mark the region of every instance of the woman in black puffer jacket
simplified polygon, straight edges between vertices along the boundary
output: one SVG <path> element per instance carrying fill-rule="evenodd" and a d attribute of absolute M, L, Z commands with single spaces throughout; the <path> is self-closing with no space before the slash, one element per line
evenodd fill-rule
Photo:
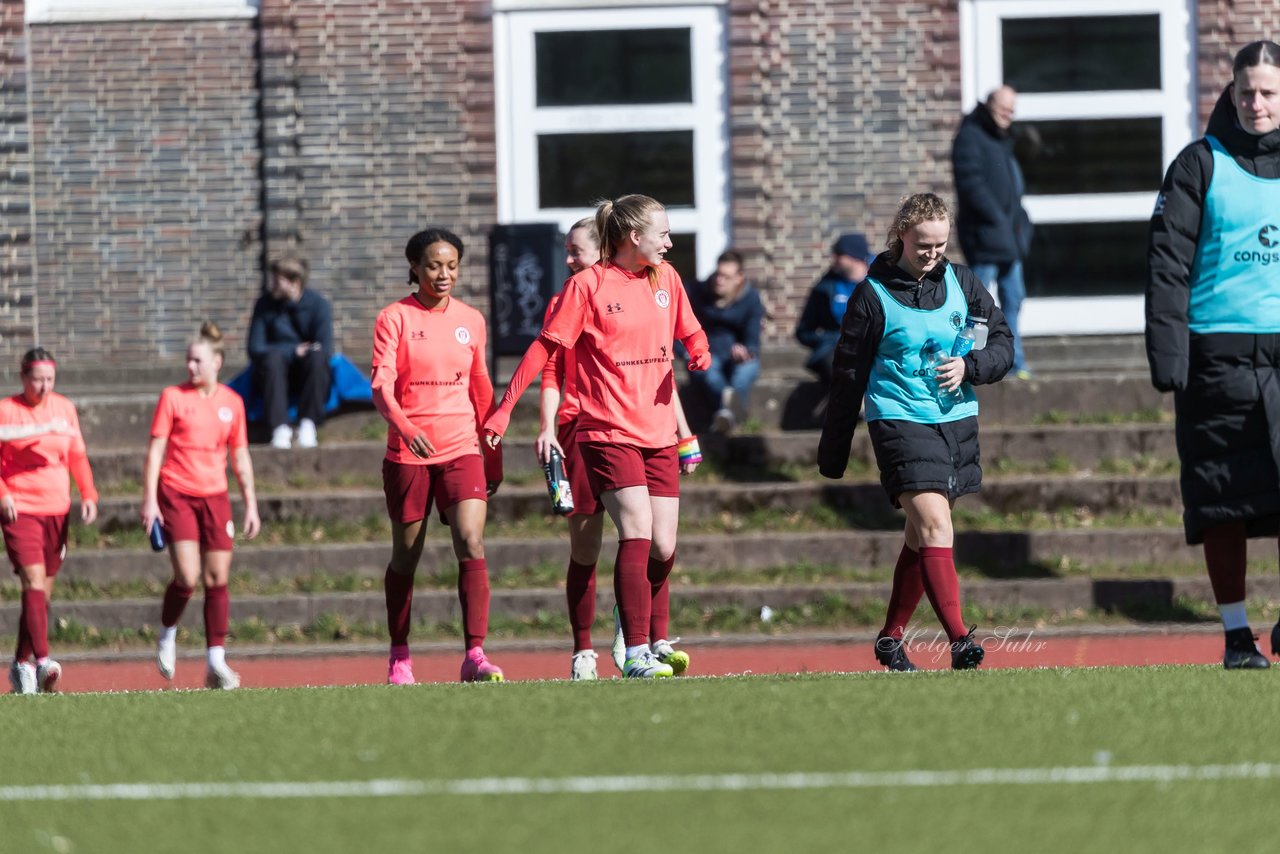
<path fill-rule="evenodd" d="M 817 457 L 821 474 L 840 479 L 845 471 L 860 408 L 865 395 L 868 429 L 889 501 L 906 511 L 905 542 L 896 567 L 886 623 L 875 645 L 877 659 L 890 670 L 914 670 L 902 644 L 905 628 L 925 592 L 951 641 L 953 669 L 976 668 L 984 653 L 963 625 L 952 547 L 951 506 L 959 496 L 976 492 L 981 484 L 976 399 L 970 386 L 998 381 L 1009 371 L 1013 356 L 1012 337 L 1003 316 L 983 284 L 968 268 L 951 264 L 945 257 L 952 216 L 940 197 L 925 193 L 905 198 L 889 231 L 889 250 L 878 256 L 848 302 L 836 351 L 828 408 Z M 987 318 L 989 332 L 986 347 L 947 361 L 934 372 L 926 368 L 923 347 L 931 337 L 948 353 L 967 316 Z M 941 406 L 931 385 L 934 380 L 944 390 L 962 389 L 963 400 L 953 406 Z"/>
<path fill-rule="evenodd" d="M 1280 534 L 1280 129 L 1280 45 L 1255 41 L 1235 56 L 1232 82 L 1217 101 L 1204 138 L 1186 147 L 1169 167 L 1151 220 L 1146 299 L 1146 344 L 1153 385 L 1162 391 L 1173 391 L 1187 543 L 1203 543 L 1207 569 L 1223 621 L 1226 643 L 1225 668 L 1267 668 L 1268 660 L 1257 650 L 1245 613 L 1246 538 Z M 1272 654 L 1280 654 L 1280 623 L 1272 633 Z"/>

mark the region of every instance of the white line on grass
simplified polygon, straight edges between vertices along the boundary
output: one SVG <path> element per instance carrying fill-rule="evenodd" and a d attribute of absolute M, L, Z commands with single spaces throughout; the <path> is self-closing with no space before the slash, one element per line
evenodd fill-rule
<path fill-rule="evenodd" d="M 556 778 L 532 778 L 524 777 L 429 780 L 386 779 L 369 781 L 90 784 L 34 786 L 0 786 L 0 802 L 36 801 L 193 800 L 236 798 L 282 799 L 488 795 L 601 794 L 684 791 L 697 792 L 764 790 L 865 789 L 904 787 L 950 787 L 998 785 L 1038 785 L 1153 782 L 1162 783 L 1280 778 L 1280 763 L 1243 763 L 1239 764 L 1098 766 L 881 772 L 687 775 L 671 776 L 587 776 Z"/>

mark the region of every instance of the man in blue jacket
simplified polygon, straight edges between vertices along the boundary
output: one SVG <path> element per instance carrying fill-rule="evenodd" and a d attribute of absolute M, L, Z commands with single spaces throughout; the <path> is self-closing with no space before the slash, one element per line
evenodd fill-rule
<path fill-rule="evenodd" d="M 296 398 L 298 419 L 297 447 L 308 448 L 317 446 L 317 427 L 323 423 L 330 382 L 329 359 L 333 352 L 332 314 L 329 302 L 320 294 L 305 287 L 309 269 L 304 259 L 290 257 L 277 260 L 271 264 L 272 281 L 269 290 L 256 301 L 252 316 L 248 344 L 255 388 L 263 397 L 265 414 L 272 431 L 271 445 L 278 448 L 290 448 L 294 437 L 288 414 L 290 397 Z"/>
<path fill-rule="evenodd" d="M 1020 308 L 1025 296 L 1023 261 L 1029 253 L 1032 234 L 1031 222 L 1021 203 L 1025 187 L 1021 170 L 1013 152 L 1012 126 L 1017 94 L 1010 86 L 1000 86 L 963 119 L 953 143 L 952 158 L 957 200 L 956 233 L 968 266 L 997 297 L 1014 339 L 1014 375 L 1024 379 L 1031 377 L 1024 356 L 1019 321 Z"/>
<path fill-rule="evenodd" d="M 813 351 L 805 365 L 826 385 L 830 385 L 834 353 L 847 303 L 855 288 L 866 276 L 872 256 L 865 235 L 858 232 L 841 234 L 833 245 L 831 264 L 827 272 L 812 288 L 795 330 L 796 340 Z"/>

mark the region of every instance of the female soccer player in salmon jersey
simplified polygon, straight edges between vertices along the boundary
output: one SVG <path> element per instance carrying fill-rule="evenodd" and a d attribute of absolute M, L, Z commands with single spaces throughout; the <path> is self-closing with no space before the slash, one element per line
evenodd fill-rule
<path fill-rule="evenodd" d="M 483 315 L 453 296 L 463 252 L 462 240 L 446 229 L 430 228 L 412 236 L 405 251 L 416 292 L 383 309 L 375 323 L 372 363 L 373 401 L 389 425 L 383 472 L 384 490 L 392 527 L 392 554 L 384 580 L 390 644 L 388 683 L 398 685 L 415 683 L 408 642 L 414 577 L 424 544 L 427 517 L 433 503 L 449 526 L 459 566 L 458 587 L 466 649 L 460 675 L 463 682 L 503 681 L 503 670 L 488 660 L 483 649 L 488 627 L 490 591 L 483 541 L 488 499 L 502 480 L 500 455 L 482 451 L 478 430 L 492 409 L 493 393 L 485 361 L 487 333 Z"/>
<path fill-rule="evenodd" d="M 566 595 L 574 648 L 569 675 L 573 681 L 596 680 L 598 675 L 591 635 L 596 609 L 596 568 L 602 544 L 603 508 L 592 492 L 577 446 L 577 418 L 579 411 L 576 388 L 576 361 L 573 349 L 561 347 L 550 357 L 542 372 L 540 392 L 540 431 L 534 443 L 539 462 L 546 462 L 553 447 L 560 451 L 574 500 L 574 510 L 568 516 L 571 555 L 566 574 Z M 666 650 L 669 618 L 669 583 L 661 561 L 650 553 L 649 573 L 661 579 L 653 598 L 649 633 L 678 674 L 688 667 L 689 659 L 684 651 Z M 574 275 L 600 262 L 600 243 L 593 216 L 576 221 L 566 237 L 566 263 Z M 677 393 L 674 399 L 679 437 L 691 436 Z M 554 314 L 561 298 L 559 293 L 549 301 L 544 323 Z M 622 648 L 615 644 L 615 665 L 623 669 Z M 691 473 L 698 463 L 682 464 L 682 473 Z"/>
<path fill-rule="evenodd" d="M 594 495 L 598 497 L 620 532 L 614 582 L 625 643 L 623 671 L 628 678 L 673 676 L 673 667 L 659 657 L 674 650 L 650 636 L 654 597 L 664 586 L 674 561 L 678 521 L 680 465 L 700 458 L 695 440 L 678 444 L 675 411 L 675 385 L 671 362 L 672 339 L 680 339 L 691 353 L 690 370 L 705 370 L 709 362 L 708 342 L 691 310 L 679 276 L 663 258 L 672 245 L 667 212 L 658 201 L 644 195 L 629 195 L 598 206 L 595 224 L 605 252 L 601 262 L 570 277 L 555 313 L 522 360 L 497 410 L 486 424 L 487 442 L 496 448 L 507 427 L 516 400 L 557 349 L 573 349 L 577 365 L 578 449 Z"/>
<path fill-rule="evenodd" d="M 16 653 L 9 675 L 13 693 L 56 692 L 61 678 L 61 666 L 48 656 L 48 602 L 66 551 L 71 496 L 68 473 L 75 480 L 81 496 L 80 517 L 88 525 L 96 520 L 98 499 L 75 407 L 68 399 L 54 392 L 56 361 L 46 349 L 38 347 L 26 352 L 21 362 L 22 393 L 0 400 L 0 526 L 3 530 L 6 550 L 21 584 L 21 606 Z"/>
<path fill-rule="evenodd" d="M 217 380 L 223 361 L 222 335 L 216 324 L 207 321 L 185 352 L 188 382 L 163 389 L 155 410 L 144 472 L 144 496 L 141 512 L 142 525 L 149 533 L 157 523 L 162 526 L 169 547 L 173 577 L 164 594 L 156 659 L 160 674 L 171 681 L 176 668 L 176 627 L 198 580 L 203 583 L 207 656 L 206 687 L 230 690 L 239 687 L 239 675 L 226 664 L 225 645 L 229 621 L 228 581 L 235 533 L 226 474 L 228 451 L 244 504 L 242 531 L 251 540 L 260 530 L 252 465 L 248 449 L 245 410 L 240 396 Z"/>

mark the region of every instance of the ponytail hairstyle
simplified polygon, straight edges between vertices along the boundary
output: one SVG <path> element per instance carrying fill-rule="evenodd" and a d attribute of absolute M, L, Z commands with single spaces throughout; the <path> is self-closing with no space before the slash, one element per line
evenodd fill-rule
<path fill-rule="evenodd" d="M 643 232 L 651 226 L 650 217 L 654 212 L 666 210 L 663 205 L 651 197 L 639 194 L 629 194 L 612 201 L 606 200 L 599 202 L 595 217 L 595 225 L 601 251 L 601 260 L 606 263 L 616 256 L 619 249 L 628 239 L 632 231 Z M 646 272 L 651 287 L 655 293 L 658 289 L 659 274 L 657 268 L 647 267 Z"/>
<path fill-rule="evenodd" d="M 56 360 L 51 352 L 42 347 L 38 346 L 31 349 L 24 354 L 21 361 L 21 374 L 24 376 L 29 375 L 34 364 L 41 362 L 47 362 L 56 365 Z"/>
<path fill-rule="evenodd" d="M 413 271 L 412 266 L 421 263 L 424 254 L 430 245 L 439 242 L 447 242 L 457 250 L 459 264 L 464 256 L 464 248 L 462 240 L 454 233 L 446 229 L 433 227 L 420 231 L 412 236 L 405 247 L 405 255 L 410 264 L 408 283 L 415 285 L 420 284 L 417 274 Z"/>
<path fill-rule="evenodd" d="M 886 245 L 894 262 L 900 261 L 904 250 L 903 234 L 922 222 L 931 221 L 941 221 L 952 222 L 952 215 L 945 202 L 934 193 L 918 193 L 902 198 L 889 228 Z"/>
<path fill-rule="evenodd" d="M 220 365 L 224 359 L 224 348 L 222 332 L 216 322 L 211 320 L 203 323 L 200 328 L 198 336 L 192 340 L 191 344 L 202 343 L 208 346 Z"/>
<path fill-rule="evenodd" d="M 1280 67 L 1280 46 L 1271 41 L 1261 40 L 1250 43 L 1240 50 L 1235 56 L 1232 67 L 1233 77 L 1245 69 L 1263 65 Z"/>

